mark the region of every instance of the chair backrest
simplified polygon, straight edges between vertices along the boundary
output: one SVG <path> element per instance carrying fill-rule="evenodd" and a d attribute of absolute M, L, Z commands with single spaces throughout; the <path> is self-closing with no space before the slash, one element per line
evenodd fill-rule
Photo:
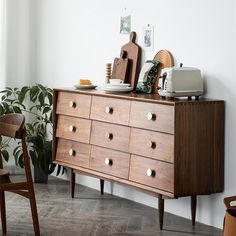
<path fill-rule="evenodd" d="M 27 148 L 25 140 L 26 133 L 24 123 L 25 125 L 25 117 L 23 114 L 17 113 L 11 113 L 13 114 L 8 114 L 1 116 L 0 117 L 0 135 L 1 135 L 14 138 L 21 139 L 23 155 L 25 170 L 28 173 L 26 174 L 31 176 L 29 164 Z M 0 168 L 2 168 L 2 156 L 0 151 L 0 159 L 1 157 L 0 164 Z"/>
<path fill-rule="evenodd" d="M 24 126 L 25 122 L 25 118 L 23 114 L 15 113 L 11 114 L 7 114 L 2 116 L 0 116 L 0 135 L 21 139 L 23 134 Z"/>

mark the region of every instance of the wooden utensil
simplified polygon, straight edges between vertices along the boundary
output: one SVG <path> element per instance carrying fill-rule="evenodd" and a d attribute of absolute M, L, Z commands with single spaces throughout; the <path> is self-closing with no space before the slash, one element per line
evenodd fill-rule
<path fill-rule="evenodd" d="M 131 60 L 127 58 L 127 52 L 125 51 L 121 51 L 121 53 L 120 58 L 115 58 L 114 60 L 112 72 L 111 78 L 114 79 L 120 79 L 124 81 L 124 82 L 128 80 L 128 76 L 130 61 Z"/>
<path fill-rule="evenodd" d="M 112 64 L 111 63 L 107 63 L 106 66 L 106 78 L 105 83 L 109 83 L 109 81 L 111 78 L 111 66 Z"/>
<path fill-rule="evenodd" d="M 174 66 L 174 60 L 172 55 L 169 51 L 165 50 L 161 50 L 154 56 L 153 60 L 159 61 L 157 76 L 157 78 L 154 84 L 153 89 L 153 93 L 157 93 L 159 91 L 157 90 L 160 74 L 161 76 L 161 71 L 163 68 L 170 67 Z"/>
<path fill-rule="evenodd" d="M 136 38 L 136 34 L 135 32 L 131 32 L 130 35 L 130 40 L 128 43 L 121 47 L 121 51 L 123 51 L 127 52 L 127 56 L 131 63 L 128 71 L 129 73 L 128 78 L 125 82 L 124 80 L 125 83 L 130 83 L 133 88 L 134 91 L 135 89 L 137 84 L 139 72 L 140 70 L 141 52 L 141 47 L 135 43 Z"/>

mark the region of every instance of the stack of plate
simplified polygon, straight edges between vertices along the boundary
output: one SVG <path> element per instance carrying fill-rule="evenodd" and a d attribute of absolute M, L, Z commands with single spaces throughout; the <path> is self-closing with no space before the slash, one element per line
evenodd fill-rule
<path fill-rule="evenodd" d="M 126 83 L 122 83 L 120 84 L 105 84 L 104 87 L 104 91 L 109 92 L 129 92 L 133 90 L 133 87 L 130 87 L 130 84 Z"/>

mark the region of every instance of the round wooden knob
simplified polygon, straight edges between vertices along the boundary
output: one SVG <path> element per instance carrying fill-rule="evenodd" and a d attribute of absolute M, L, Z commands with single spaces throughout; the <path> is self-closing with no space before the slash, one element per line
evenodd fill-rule
<path fill-rule="evenodd" d="M 105 161 L 105 165 L 110 166 L 112 165 L 112 160 L 108 158 L 106 158 Z"/>
<path fill-rule="evenodd" d="M 155 171 L 149 168 L 148 168 L 146 172 L 146 175 L 150 177 L 155 176 Z"/>
<path fill-rule="evenodd" d="M 148 112 L 147 117 L 148 120 L 155 120 L 156 119 L 156 115 L 154 113 Z"/>
<path fill-rule="evenodd" d="M 113 112 L 113 108 L 108 106 L 106 106 L 105 111 L 107 114 L 112 114 Z"/>
<path fill-rule="evenodd" d="M 149 141 L 148 143 L 148 147 L 154 149 L 156 148 L 156 143 L 153 141 Z"/>
<path fill-rule="evenodd" d="M 72 125 L 69 126 L 69 131 L 71 132 L 75 132 L 76 131 L 76 127 Z"/>
<path fill-rule="evenodd" d="M 74 108 L 76 107 L 76 102 L 72 101 L 69 102 L 69 107 Z"/>
<path fill-rule="evenodd" d="M 106 139 L 112 140 L 113 138 L 113 134 L 108 132 L 105 134 Z"/>
<path fill-rule="evenodd" d="M 75 156 L 76 152 L 74 149 L 70 149 L 69 152 L 70 157 L 71 156 Z"/>

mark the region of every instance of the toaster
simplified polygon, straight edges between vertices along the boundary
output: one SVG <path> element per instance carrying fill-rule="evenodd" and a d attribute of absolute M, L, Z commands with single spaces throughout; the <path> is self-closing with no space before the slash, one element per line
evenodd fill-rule
<path fill-rule="evenodd" d="M 197 98 L 201 95 L 203 94 L 203 79 L 202 79 L 200 70 L 196 68 L 190 67 L 169 67 L 171 68 L 166 68 L 162 69 L 158 84 L 158 92 L 160 96 L 167 97 L 189 97 L 194 96 Z"/>

